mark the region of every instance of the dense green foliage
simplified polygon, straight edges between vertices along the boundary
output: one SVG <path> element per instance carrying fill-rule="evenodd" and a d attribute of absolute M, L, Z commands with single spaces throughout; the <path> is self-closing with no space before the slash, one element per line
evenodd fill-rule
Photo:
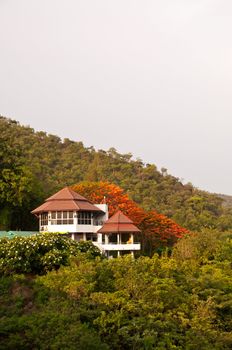
<path fill-rule="evenodd" d="M 41 234 L 34 236 L 25 238 L 23 237 L 16 237 L 12 239 L 0 239 L 0 274 L 8 275 L 14 273 L 25 273 L 42 274 L 53 269 L 57 269 L 62 265 L 68 265 L 70 256 L 76 256 L 81 253 L 86 253 L 89 258 L 101 257 L 99 249 L 94 246 L 91 241 L 85 242 L 77 242 L 70 239 L 59 234 Z"/>
<path fill-rule="evenodd" d="M 33 227 L 33 220 L 28 215 L 28 208 L 37 204 L 42 197 L 41 188 L 39 183 L 36 179 L 36 177 L 31 168 L 24 160 L 21 151 L 17 146 L 13 147 L 9 137 L 5 137 L 3 133 L 0 132 L 0 229 L 10 228 L 10 223 L 12 227 L 19 229 L 23 226 L 30 228 Z"/>
<path fill-rule="evenodd" d="M 123 188 L 131 198 L 146 210 L 154 210 L 168 216 L 181 225 L 191 230 L 200 230 L 205 227 L 226 230 L 232 228 L 232 220 L 231 209 L 222 205 L 223 200 L 217 196 L 194 188 L 191 184 L 183 185 L 179 179 L 168 174 L 164 168 L 159 172 L 154 164 L 143 164 L 141 160 L 133 160 L 132 154 L 119 154 L 113 147 L 107 151 L 100 150 L 96 151 L 93 147 L 85 148 L 81 142 L 76 142 L 66 139 L 62 141 L 58 136 L 48 135 L 44 132 L 35 132 L 32 128 L 19 125 L 16 121 L 0 117 L 0 164 L 1 168 L 0 179 L 0 229 L 15 229 L 19 228 L 27 230 L 33 228 L 34 222 L 29 213 L 31 209 L 35 207 L 51 194 L 67 185 L 72 185 L 82 181 L 107 181 Z"/>
<path fill-rule="evenodd" d="M 220 234 L 216 232 L 203 231 L 201 233 L 182 238 L 176 246 L 171 257 L 165 256 L 141 257 L 135 260 L 128 256 L 111 260 L 91 259 L 83 254 L 73 258 L 70 266 L 64 266 L 57 270 L 53 270 L 42 276 L 21 275 L 5 276 L 0 279 L 0 350 L 21 349 L 79 349 L 88 350 L 97 349 L 128 350 L 132 349 L 181 350 L 228 350 L 232 348 L 232 234 Z"/>

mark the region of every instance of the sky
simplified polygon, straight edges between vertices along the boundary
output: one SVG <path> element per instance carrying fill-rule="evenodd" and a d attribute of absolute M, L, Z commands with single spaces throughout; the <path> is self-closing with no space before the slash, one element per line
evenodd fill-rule
<path fill-rule="evenodd" d="M 232 146 L 232 0 L 116 0 L 0 0 L 0 114 L 18 121 L 24 125 L 29 125 L 36 130 L 43 130 L 61 137 L 83 142 L 85 146 L 107 150 L 112 146 L 122 153 L 130 153 L 147 163 L 155 163 L 158 168 L 165 167 L 169 173 L 204 190 L 232 195 L 232 165 L 230 153 Z"/>

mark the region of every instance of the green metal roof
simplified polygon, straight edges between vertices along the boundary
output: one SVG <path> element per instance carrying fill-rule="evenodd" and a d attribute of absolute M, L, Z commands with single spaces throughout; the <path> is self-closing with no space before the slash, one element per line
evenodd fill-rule
<path fill-rule="evenodd" d="M 37 234 L 40 232 L 26 231 L 0 231 L 0 239 L 3 238 L 7 238 L 11 239 L 15 237 L 29 237 Z"/>
<path fill-rule="evenodd" d="M 7 235 L 7 231 L 0 231 L 0 238 L 6 237 Z"/>

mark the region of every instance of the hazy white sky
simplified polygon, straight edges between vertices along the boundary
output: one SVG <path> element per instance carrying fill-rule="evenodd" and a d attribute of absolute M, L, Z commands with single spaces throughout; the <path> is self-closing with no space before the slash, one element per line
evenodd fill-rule
<path fill-rule="evenodd" d="M 232 165 L 231 158 L 232 134 L 232 0 L 21 0 L 0 0 L 0 114 L 17 120 L 36 129 L 83 142 L 87 147 L 92 145 L 97 149 L 107 149 L 113 146 L 121 153 L 132 152 L 134 156 L 168 169 L 170 173 L 192 183 L 197 187 L 215 192 L 232 194 Z"/>

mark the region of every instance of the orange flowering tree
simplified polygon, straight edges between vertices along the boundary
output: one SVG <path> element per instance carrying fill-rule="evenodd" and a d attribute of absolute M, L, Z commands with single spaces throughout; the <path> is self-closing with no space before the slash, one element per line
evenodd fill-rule
<path fill-rule="evenodd" d="M 93 203 L 104 203 L 105 200 L 109 207 L 109 216 L 111 216 L 119 209 L 133 221 L 140 229 L 142 233 L 139 238 L 141 240 L 143 252 L 150 255 L 156 250 L 160 248 L 172 246 L 176 241 L 188 232 L 186 229 L 177 224 L 172 220 L 161 214 L 159 214 L 155 211 L 146 211 L 140 207 L 125 193 L 123 189 L 116 185 L 106 182 L 83 182 L 72 186 L 72 189 L 85 197 Z"/>

